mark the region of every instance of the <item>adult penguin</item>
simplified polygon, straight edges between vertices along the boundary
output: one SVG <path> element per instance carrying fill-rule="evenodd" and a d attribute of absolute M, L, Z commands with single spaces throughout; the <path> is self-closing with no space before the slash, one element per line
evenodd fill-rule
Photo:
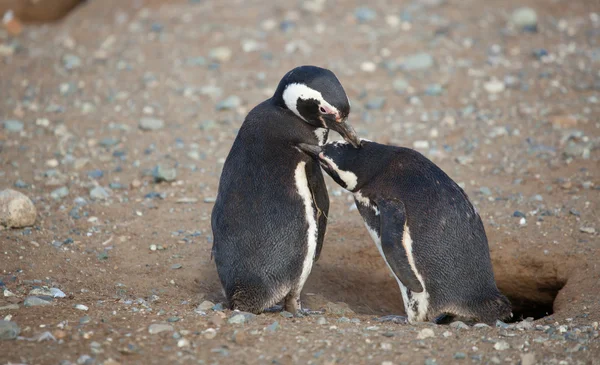
<path fill-rule="evenodd" d="M 330 70 L 314 66 L 302 66 L 289 71 L 281 80 L 273 96 L 258 105 L 249 112 L 242 125 L 225 162 L 220 180 L 217 198 L 212 212 L 213 252 L 219 277 L 231 309 L 259 313 L 284 299 L 284 309 L 295 314 L 300 308 L 300 293 L 311 271 L 313 263 L 319 257 L 326 229 L 329 200 L 323 176 L 318 163 L 296 147 L 300 143 L 323 145 L 327 140 L 329 129 L 333 129 L 352 145 L 359 147 L 361 142 L 346 121 L 350 110 L 349 100 L 339 80 Z"/>

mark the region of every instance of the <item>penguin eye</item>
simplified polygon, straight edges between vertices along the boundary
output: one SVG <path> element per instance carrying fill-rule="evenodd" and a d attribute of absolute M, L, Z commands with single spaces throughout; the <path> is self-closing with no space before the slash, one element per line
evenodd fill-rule
<path fill-rule="evenodd" d="M 319 109 L 322 114 L 326 114 L 327 112 L 325 108 L 321 106 Z"/>

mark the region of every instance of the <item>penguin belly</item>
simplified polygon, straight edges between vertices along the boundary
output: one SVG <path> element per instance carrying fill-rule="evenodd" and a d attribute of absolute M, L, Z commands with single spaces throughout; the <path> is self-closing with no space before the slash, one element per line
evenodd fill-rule
<path fill-rule="evenodd" d="M 385 256 L 382 248 L 380 231 L 379 226 L 379 211 L 375 205 L 367 198 L 363 197 L 358 191 L 355 195 L 355 199 L 359 211 L 363 219 L 368 232 L 376 246 L 388 269 L 396 280 L 399 286 L 403 300 L 405 310 L 409 323 L 413 323 L 426 321 L 429 308 L 429 295 L 424 280 L 416 268 L 412 251 L 412 246 L 413 242 L 407 225 L 403 233 L 403 243 L 412 269 L 422 286 L 423 291 L 418 294 L 408 289 L 399 279 L 393 271 Z"/>

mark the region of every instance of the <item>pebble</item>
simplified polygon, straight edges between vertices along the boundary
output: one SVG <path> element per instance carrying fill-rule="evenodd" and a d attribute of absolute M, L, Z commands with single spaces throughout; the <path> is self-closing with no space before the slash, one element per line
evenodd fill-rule
<path fill-rule="evenodd" d="M 214 60 L 221 63 L 228 62 L 231 58 L 233 54 L 232 50 L 230 48 L 222 46 L 223 47 L 218 47 L 214 48 L 209 51 L 209 57 Z"/>
<path fill-rule="evenodd" d="M 504 82 L 496 79 L 492 79 L 484 84 L 484 88 L 487 92 L 491 94 L 495 94 L 503 92 L 505 90 L 505 86 Z"/>
<path fill-rule="evenodd" d="M 219 111 L 232 110 L 237 109 L 241 104 L 241 98 L 235 95 L 232 95 L 219 102 L 216 106 L 216 110 Z"/>
<path fill-rule="evenodd" d="M 96 200 L 107 200 L 110 196 L 109 192 L 107 190 L 100 186 L 95 186 L 97 187 L 92 188 L 90 192 L 90 195 L 91 199 Z"/>
<path fill-rule="evenodd" d="M 453 356 L 453 358 L 458 360 L 465 359 L 467 355 L 465 353 L 461 352 L 456 352 Z"/>
<path fill-rule="evenodd" d="M 24 194 L 11 189 L 6 189 L 0 192 L 0 226 L 8 229 L 13 228 L 20 228 L 32 226 L 35 223 L 37 215 L 37 209 L 31 200 Z"/>
<path fill-rule="evenodd" d="M 49 300 L 45 300 L 36 296 L 28 296 L 25 300 L 23 304 L 26 307 L 41 306 L 45 306 L 50 305 L 53 303 Z"/>
<path fill-rule="evenodd" d="M 280 326 L 278 321 L 275 321 L 270 325 L 266 327 L 266 330 L 269 332 L 274 332 L 278 330 Z"/>
<path fill-rule="evenodd" d="M 450 325 L 451 328 L 462 329 L 470 329 L 470 327 L 463 322 L 461 321 L 457 321 L 450 323 Z"/>
<path fill-rule="evenodd" d="M 429 143 L 428 141 L 424 140 L 418 140 L 413 142 L 413 148 L 418 149 L 428 149 L 430 144 Z"/>
<path fill-rule="evenodd" d="M 363 72 L 372 73 L 376 71 L 377 67 L 375 63 L 373 62 L 368 61 L 366 62 L 361 63 L 360 67 Z"/>
<path fill-rule="evenodd" d="M 510 20 L 512 24 L 518 28 L 523 30 L 535 32 L 537 29 L 537 14 L 534 9 L 527 7 L 521 7 L 514 10 L 511 16 Z"/>
<path fill-rule="evenodd" d="M 78 304 L 74 305 L 74 308 L 82 311 L 88 311 L 89 307 L 86 306 L 82 304 Z"/>
<path fill-rule="evenodd" d="M 186 348 L 191 346 L 190 341 L 188 339 L 182 338 L 183 339 L 179 339 L 177 343 L 177 347 L 182 348 Z"/>
<path fill-rule="evenodd" d="M 214 339 L 217 335 L 217 331 L 213 328 L 209 328 L 205 330 L 202 333 L 206 339 Z"/>
<path fill-rule="evenodd" d="M 163 332 L 170 332 L 174 331 L 174 327 L 173 326 L 169 324 L 165 324 L 155 323 L 156 324 L 151 324 L 148 329 L 149 333 L 152 334 L 157 334 Z"/>
<path fill-rule="evenodd" d="M 427 86 L 425 90 L 425 94 L 429 96 L 438 96 L 442 94 L 443 92 L 443 86 L 439 84 L 431 84 Z"/>
<path fill-rule="evenodd" d="M 68 196 L 69 192 L 69 189 L 65 186 L 53 190 L 50 194 L 51 198 L 55 200 L 60 200 Z"/>
<path fill-rule="evenodd" d="M 8 132 L 13 132 L 11 133 L 19 132 L 23 131 L 24 127 L 24 123 L 18 120 L 5 120 L 3 123 L 3 128 Z"/>
<path fill-rule="evenodd" d="M 182 268 L 182 264 L 178 263 L 174 264 L 171 267 L 171 269 L 177 270 L 175 269 L 180 269 Z"/>
<path fill-rule="evenodd" d="M 209 301 L 204 301 L 198 305 L 196 309 L 196 311 L 202 311 L 204 312 L 209 310 L 213 308 L 215 305 L 213 302 Z"/>
<path fill-rule="evenodd" d="M 516 210 L 515 212 L 514 210 L 513 217 L 524 218 L 526 217 L 525 213 L 524 213 L 520 211 Z"/>
<path fill-rule="evenodd" d="M 20 332 L 20 328 L 19 327 L 15 322 L 4 320 L 0 320 L 0 340 L 12 340 L 16 339 Z M 0 346 L 0 348 L 2 347 L 4 346 Z"/>
<path fill-rule="evenodd" d="M 478 323 L 472 326 L 476 329 L 491 328 L 488 324 L 482 323 Z"/>
<path fill-rule="evenodd" d="M 164 120 L 160 119 L 152 118 L 148 117 L 144 117 L 139 120 L 139 124 L 138 125 L 141 130 L 149 131 L 153 131 L 160 130 L 164 128 L 165 124 Z"/>
<path fill-rule="evenodd" d="M 157 183 L 164 182 L 168 182 L 175 181 L 177 176 L 177 172 L 175 168 L 169 168 L 159 164 L 153 169 L 152 174 L 155 182 Z"/>
<path fill-rule="evenodd" d="M 355 9 L 354 14 L 355 18 L 361 23 L 363 23 L 371 21 L 375 19 L 376 19 L 377 15 L 376 11 L 368 7 L 364 6 Z"/>
<path fill-rule="evenodd" d="M 421 339 L 420 340 L 428 338 L 435 337 L 435 334 L 433 330 L 429 328 L 423 328 L 417 335 L 417 339 Z"/>
<path fill-rule="evenodd" d="M 25 189 L 29 187 L 29 184 L 19 179 L 14 183 L 14 187 L 17 188 L 21 189 Z"/>
<path fill-rule="evenodd" d="M 322 316 L 317 319 L 317 324 L 321 325 L 325 325 L 329 323 L 328 322 L 326 318 Z"/>
<path fill-rule="evenodd" d="M 231 324 L 242 324 L 247 322 L 251 317 L 248 316 L 244 314 L 239 313 L 234 315 L 228 319 L 228 323 Z"/>
<path fill-rule="evenodd" d="M 487 196 L 491 196 L 492 194 L 492 192 L 490 188 L 483 186 L 484 187 L 480 187 L 479 192 L 480 190 L 480 193 Z"/>
<path fill-rule="evenodd" d="M 373 98 L 372 98 L 366 103 L 365 108 L 369 110 L 376 110 L 381 109 L 384 105 L 386 101 L 386 98 L 382 97 L 375 97 Z"/>
<path fill-rule="evenodd" d="M 426 53 L 419 53 L 407 56 L 402 64 L 403 69 L 407 71 L 414 71 L 425 70 L 431 68 L 434 64 L 434 59 L 430 54 Z"/>
<path fill-rule="evenodd" d="M 494 348 L 495 349 L 499 351 L 503 351 L 509 349 L 510 347 L 510 345 L 505 341 L 500 341 L 495 343 Z"/>
<path fill-rule="evenodd" d="M 293 318 L 294 316 L 293 314 L 287 311 L 284 311 L 280 312 L 280 315 L 285 318 Z"/>
<path fill-rule="evenodd" d="M 410 84 L 404 79 L 398 78 L 400 79 L 395 79 L 392 84 L 392 86 L 395 92 L 399 94 L 402 94 L 406 92 L 410 86 Z"/>
<path fill-rule="evenodd" d="M 436 365 L 437 363 L 436 359 L 428 358 L 427 358 L 424 363 L 426 365 Z"/>
<path fill-rule="evenodd" d="M 81 58 L 75 55 L 71 54 L 65 54 L 62 58 L 63 66 L 65 69 L 70 70 L 76 69 L 80 67 L 81 67 L 82 63 Z"/>
<path fill-rule="evenodd" d="M 596 232 L 595 228 L 590 226 L 581 226 L 579 229 L 581 232 L 589 234 L 595 234 Z"/>

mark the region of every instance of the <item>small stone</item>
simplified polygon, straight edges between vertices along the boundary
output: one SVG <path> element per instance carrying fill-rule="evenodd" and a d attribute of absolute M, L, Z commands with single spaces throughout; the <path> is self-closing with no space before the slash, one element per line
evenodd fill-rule
<path fill-rule="evenodd" d="M 430 144 L 429 143 L 427 140 L 418 140 L 413 142 L 413 148 L 418 149 L 428 149 Z"/>
<path fill-rule="evenodd" d="M 14 183 L 14 187 L 17 188 L 21 189 L 25 189 L 29 187 L 29 184 L 19 179 Z"/>
<path fill-rule="evenodd" d="M 328 322 L 326 318 L 322 316 L 317 319 L 317 324 L 321 325 L 325 325 L 329 323 Z"/>
<path fill-rule="evenodd" d="M 52 292 L 47 288 L 33 288 L 29 293 L 30 296 L 46 296 L 53 297 Z"/>
<path fill-rule="evenodd" d="M 522 7 L 515 10 L 512 14 L 510 20 L 513 25 L 518 28 L 523 30 L 532 31 L 537 31 L 537 15 L 535 11 L 531 8 L 526 7 Z"/>
<path fill-rule="evenodd" d="M 372 73 L 376 71 L 377 67 L 375 63 L 373 62 L 368 61 L 366 62 L 361 63 L 360 67 L 363 72 Z"/>
<path fill-rule="evenodd" d="M 37 211 L 35 206 L 31 200 L 25 195 L 17 191 L 10 189 L 6 189 L 0 192 L 0 226 L 8 229 L 13 228 L 20 228 L 32 226 L 35 223 L 37 215 Z"/>
<path fill-rule="evenodd" d="M 242 314 L 235 314 L 235 315 L 228 319 L 228 323 L 231 324 L 242 324 L 246 322 L 246 317 Z"/>
<path fill-rule="evenodd" d="M 436 365 L 437 363 L 436 359 L 428 358 L 427 358 L 424 363 L 426 365 Z"/>
<path fill-rule="evenodd" d="M 216 105 L 216 111 L 234 110 L 241 106 L 241 98 L 235 95 L 232 95 L 221 101 Z"/>
<path fill-rule="evenodd" d="M 177 343 L 177 347 L 181 348 L 185 348 L 190 347 L 190 341 L 184 338 L 180 339 L 179 339 Z"/>
<path fill-rule="evenodd" d="M 454 359 L 460 360 L 465 359 L 467 355 L 465 353 L 461 352 L 456 352 L 453 356 Z"/>
<path fill-rule="evenodd" d="M 21 121 L 17 120 L 5 120 L 3 123 L 3 128 L 8 132 L 14 133 L 23 131 L 24 127 L 24 125 Z"/>
<path fill-rule="evenodd" d="M 154 168 L 152 172 L 154 179 L 156 183 L 164 182 L 168 182 L 175 181 L 177 176 L 177 170 L 174 168 L 169 168 L 159 164 Z"/>
<path fill-rule="evenodd" d="M 461 321 L 457 321 L 450 323 L 450 325 L 451 328 L 462 329 L 470 329 L 470 327 L 463 322 Z"/>
<path fill-rule="evenodd" d="M 425 90 L 425 94 L 429 96 L 438 96 L 442 94 L 443 92 L 443 86 L 439 84 L 431 84 L 427 86 Z"/>
<path fill-rule="evenodd" d="M 504 82 L 496 79 L 492 79 L 484 84 L 484 88 L 487 92 L 491 94 L 495 94 L 503 92 L 505 90 L 505 86 Z"/>
<path fill-rule="evenodd" d="M 491 328 L 488 324 L 482 323 L 478 323 L 474 325 L 473 324 L 473 328 L 478 329 Z"/>
<path fill-rule="evenodd" d="M 62 57 L 63 67 L 68 70 L 72 70 L 81 67 L 82 63 L 81 58 L 75 55 L 71 54 L 67 54 Z"/>
<path fill-rule="evenodd" d="M 156 324 L 151 324 L 148 329 L 149 333 L 152 334 L 157 334 L 163 332 L 170 332 L 174 331 L 174 327 L 172 325 L 168 324 L 164 324 L 154 323 Z"/>
<path fill-rule="evenodd" d="M 513 216 L 513 217 L 524 218 L 526 217 L 525 213 L 522 212 L 517 210 L 518 211 L 514 211 Z"/>
<path fill-rule="evenodd" d="M 467 165 L 471 164 L 474 160 L 471 156 L 459 156 L 454 160 L 461 165 Z"/>
<path fill-rule="evenodd" d="M 207 311 L 213 308 L 215 305 L 213 302 L 204 300 L 201 304 L 200 304 L 197 306 L 196 311 Z"/>
<path fill-rule="evenodd" d="M 269 332 L 274 332 L 278 330 L 279 328 L 279 324 L 277 320 L 270 325 L 266 327 L 266 330 Z"/>
<path fill-rule="evenodd" d="M 407 71 L 416 71 L 425 70 L 431 68 L 434 64 L 434 59 L 430 54 L 426 53 L 419 53 L 407 56 L 402 64 L 403 69 Z"/>
<path fill-rule="evenodd" d="M 17 304 L 7 304 L 9 305 L 2 306 L 0 307 L 0 311 L 9 310 L 17 310 L 19 309 L 19 305 Z"/>
<path fill-rule="evenodd" d="M 165 124 L 165 122 L 161 119 L 152 118 L 148 117 L 144 117 L 139 120 L 139 127 L 141 130 L 150 131 L 154 131 L 159 130 L 164 128 Z"/>
<path fill-rule="evenodd" d="M 590 226 L 582 226 L 579 228 L 581 232 L 589 234 L 595 234 L 596 232 L 595 228 Z"/>
<path fill-rule="evenodd" d="M 90 191 L 90 195 L 91 199 L 96 200 L 107 200 L 110 196 L 109 192 L 107 190 L 100 186 L 96 186 Z"/>
<path fill-rule="evenodd" d="M 280 312 L 280 315 L 285 318 L 293 318 L 294 316 L 293 314 L 287 311 L 284 311 Z"/>
<path fill-rule="evenodd" d="M 536 363 L 536 358 L 535 353 L 527 353 L 525 354 L 521 354 L 521 365 L 535 365 Z"/>
<path fill-rule="evenodd" d="M 479 192 L 480 190 L 480 193 L 487 196 L 491 196 L 492 194 L 492 192 L 490 188 L 483 186 L 484 187 L 480 187 Z"/>
<path fill-rule="evenodd" d="M 182 268 L 182 264 L 176 263 L 175 265 L 174 263 L 171 267 L 171 269 L 178 269 Z"/>
<path fill-rule="evenodd" d="M 503 351 L 509 349 L 510 347 L 510 345 L 505 341 L 500 341 L 496 343 L 495 342 L 494 348 L 499 351 Z"/>
<path fill-rule="evenodd" d="M 534 328 L 533 323 L 529 321 L 520 321 L 522 322 L 518 322 L 515 326 L 517 329 L 526 330 L 530 330 Z"/>
<path fill-rule="evenodd" d="M 51 198 L 55 200 L 60 200 L 68 196 L 69 192 L 69 189 L 65 186 L 53 190 L 50 194 Z"/>
<path fill-rule="evenodd" d="M 89 307 L 86 306 L 82 304 L 77 304 L 73 307 L 76 309 L 83 311 L 88 311 Z"/>
<path fill-rule="evenodd" d="M 405 79 L 395 79 L 393 82 L 392 86 L 395 92 L 399 94 L 401 94 L 405 93 L 409 89 L 410 85 Z"/>
<path fill-rule="evenodd" d="M 205 330 L 202 333 L 206 339 L 213 339 L 216 337 L 217 333 L 217 331 L 213 328 L 209 328 Z"/>
<path fill-rule="evenodd" d="M 375 97 L 373 98 L 372 98 L 366 103 L 365 108 L 369 110 L 377 110 L 381 109 L 384 105 L 386 101 L 386 98 L 382 97 Z"/>
<path fill-rule="evenodd" d="M 47 300 L 34 296 L 30 296 L 25 299 L 23 305 L 26 307 L 41 306 L 45 306 L 50 305 L 53 303 L 51 301 Z"/>
<path fill-rule="evenodd" d="M 363 23 L 368 22 L 373 20 L 377 17 L 377 13 L 374 10 L 370 8 L 365 6 L 362 6 L 355 9 L 354 14 L 355 18 L 361 23 Z"/>
<path fill-rule="evenodd" d="M 428 338 L 435 337 L 435 334 L 433 330 L 429 328 L 423 328 L 417 335 L 417 339 L 421 339 L 420 340 Z"/>
<path fill-rule="evenodd" d="M 231 49 L 227 47 L 223 46 L 222 47 L 218 47 L 211 49 L 209 53 L 209 57 L 214 60 L 221 63 L 228 62 L 231 58 L 233 53 Z"/>
<path fill-rule="evenodd" d="M 521 219 L 520 217 L 519 223 L 521 226 L 525 226 L 527 223 L 526 218 L 522 217 Z"/>
<path fill-rule="evenodd" d="M 498 329 L 499 328 L 505 329 L 509 327 L 509 325 L 504 322 L 503 322 L 499 320 L 497 320 L 495 325 Z"/>
<path fill-rule="evenodd" d="M 0 340 L 12 340 L 16 339 L 20 332 L 20 328 L 19 327 L 15 322 L 4 320 L 0 320 Z"/>

